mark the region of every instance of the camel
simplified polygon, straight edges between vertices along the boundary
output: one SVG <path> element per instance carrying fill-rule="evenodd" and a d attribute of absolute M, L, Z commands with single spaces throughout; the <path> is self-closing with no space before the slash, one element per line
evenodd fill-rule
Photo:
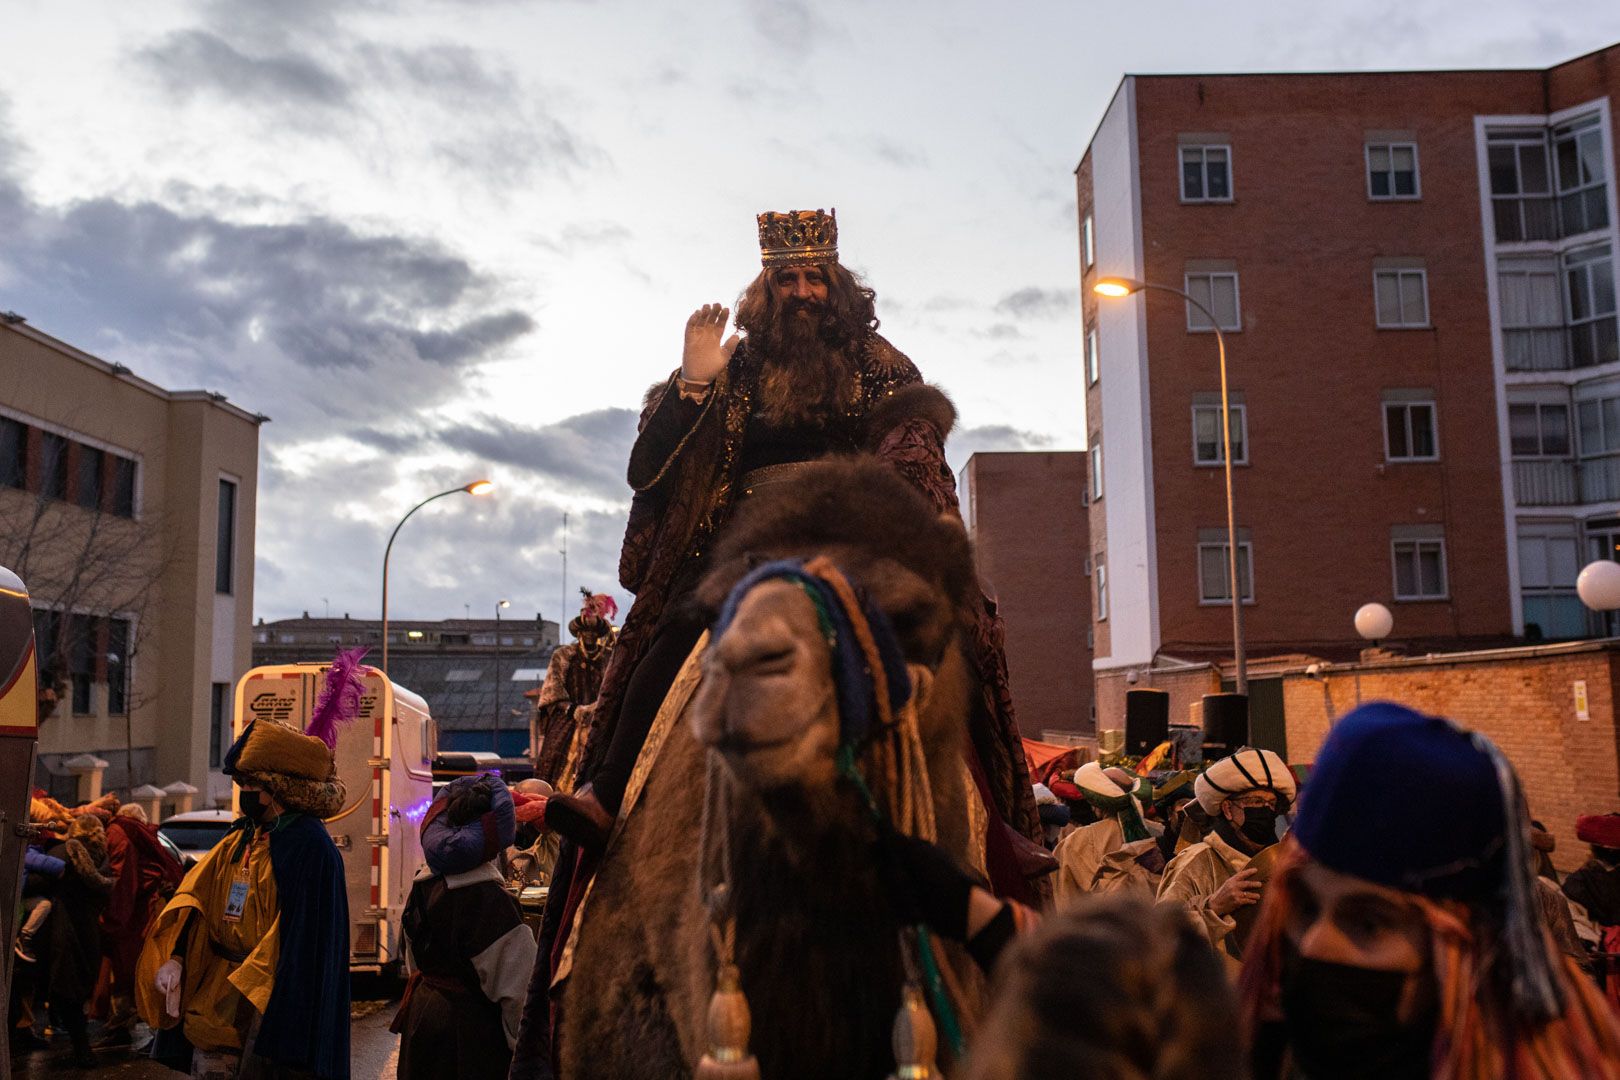
<path fill-rule="evenodd" d="M 701 680 L 682 721 L 671 726 L 635 805 L 621 821 L 577 923 L 559 1030 L 561 1076 L 576 1080 L 690 1077 L 707 1048 L 705 1021 L 718 971 L 699 852 L 706 801 L 725 808 L 708 826 L 723 842 L 736 929 L 735 960 L 754 1020 L 750 1045 L 766 1080 L 886 1077 L 895 1067 L 889 1038 L 905 982 L 897 919 L 872 856 L 873 822 L 855 789 L 835 768 L 840 719 L 829 649 L 810 598 L 793 583 L 769 579 L 746 592 L 729 626 L 701 655 Z M 966 866 L 983 865 L 974 848 L 984 814 L 962 761 L 975 677 L 961 645 L 976 584 L 968 540 L 959 519 L 941 517 L 893 468 L 871 458 L 817 463 L 795 482 L 746 503 L 719 545 L 697 598 L 714 611 L 754 565 L 786 557 L 826 556 L 887 615 L 920 688 L 918 730 L 931 784 L 938 843 Z M 983 985 L 963 951 L 935 943 L 974 1008 Z"/>

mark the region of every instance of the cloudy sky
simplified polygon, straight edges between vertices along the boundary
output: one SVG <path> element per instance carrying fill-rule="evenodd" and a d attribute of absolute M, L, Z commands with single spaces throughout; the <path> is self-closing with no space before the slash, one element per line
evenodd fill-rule
<path fill-rule="evenodd" d="M 1620 39 L 1620 7 L 1611 0 L 1315 0 L 1311 3 L 898 0 L 711 0 L 673 4 L 611 0 L 179 0 L 16 0 L 6 5 L 0 73 L 0 303 L 44 330 L 171 388 L 209 388 L 273 419 L 262 431 L 256 613 L 271 619 L 330 608 L 374 617 L 383 543 L 397 516 L 423 496 L 486 475 L 501 485 L 495 497 L 442 499 L 413 519 L 395 549 L 393 610 L 423 619 L 487 613 L 499 597 L 554 618 L 561 602 L 562 514 L 569 513 L 569 587 L 612 588 L 626 497 L 622 470 L 641 392 L 678 363 L 681 324 L 699 303 L 732 300 L 758 267 L 752 216 L 761 209 L 838 208 L 844 258 L 876 286 L 885 334 L 956 398 L 963 421 L 949 451 L 957 466 L 975 449 L 1078 448 L 1082 437 L 1073 169 L 1122 72 L 1545 66 Z"/>

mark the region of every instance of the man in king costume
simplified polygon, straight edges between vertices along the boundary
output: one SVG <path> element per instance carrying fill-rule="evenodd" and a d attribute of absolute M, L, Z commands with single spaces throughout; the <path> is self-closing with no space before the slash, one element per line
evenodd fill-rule
<path fill-rule="evenodd" d="M 578 746 L 589 725 L 581 726 L 581 712 L 596 702 L 613 645 L 613 630 L 610 619 L 617 615 L 616 602 L 605 594 L 593 594 L 582 588 L 583 600 L 580 612 L 567 626 L 575 641 L 553 651 L 537 702 L 535 777 L 546 781 L 559 791 L 571 791 L 573 767 L 578 759 Z"/>
<path fill-rule="evenodd" d="M 580 775 L 590 784 L 548 802 L 545 822 L 573 842 L 562 852 L 541 938 L 543 959 L 568 916 L 563 910 L 574 878 L 570 848 L 577 844 L 588 860 L 603 848 L 641 747 L 676 674 L 707 627 L 686 602 L 706 569 L 706 554 L 740 502 L 768 485 L 791 484 L 804 465 L 831 456 L 867 451 L 890 463 L 943 513 L 959 514 L 954 476 L 944 457 L 944 443 L 955 414 L 936 415 L 918 406 L 922 377 L 911 361 L 877 332 L 875 293 L 838 260 L 836 215 L 817 210 L 757 215 L 762 268 L 737 304 L 736 333 L 725 337 L 730 311 L 719 303 L 704 305 L 686 323 L 681 366 L 648 394 L 627 470 L 633 497 L 620 562 L 620 584 L 635 595 L 604 677 Z M 971 657 L 983 689 L 970 733 L 966 764 L 993 819 L 985 837 L 989 876 L 998 893 L 1032 903 L 1037 896 L 1025 876 L 1045 854 L 1009 690 L 1000 617 L 987 599 L 975 612 Z M 513 1075 L 533 1052 L 533 1016 L 526 1016 Z M 538 965 L 529 1008 L 545 995 L 545 962 Z"/>
<path fill-rule="evenodd" d="M 240 817 L 226 836 L 190 871 L 156 921 L 140 958 L 136 984 L 140 1014 L 158 1033 L 152 1056 L 178 1071 L 209 1080 L 247 1077 L 348 1079 L 350 1007 L 348 906 L 343 862 L 322 821 L 343 809 L 345 790 L 333 764 L 338 725 L 358 715 L 362 685 L 359 648 L 340 655 L 329 670 L 326 685 L 306 732 L 262 718 L 250 723 L 225 755 L 224 770 L 240 787 Z"/>

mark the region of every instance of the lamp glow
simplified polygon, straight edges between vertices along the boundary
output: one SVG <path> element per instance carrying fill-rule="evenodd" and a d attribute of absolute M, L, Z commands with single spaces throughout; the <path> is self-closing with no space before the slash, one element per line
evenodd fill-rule
<path fill-rule="evenodd" d="M 1092 288 L 1095 293 L 1102 296 L 1112 298 L 1121 298 L 1132 294 L 1138 291 L 1143 287 L 1143 283 L 1128 278 L 1114 277 L 1107 277 L 1099 280 Z"/>
<path fill-rule="evenodd" d="M 479 480 L 469 484 L 463 489 L 470 494 L 477 495 L 484 495 L 493 491 L 495 486 L 491 480 Z"/>

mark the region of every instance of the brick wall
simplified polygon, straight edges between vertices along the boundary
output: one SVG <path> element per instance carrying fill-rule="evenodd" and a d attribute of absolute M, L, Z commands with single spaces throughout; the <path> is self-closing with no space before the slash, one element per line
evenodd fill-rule
<path fill-rule="evenodd" d="M 1256 656 L 1268 642 L 1330 642 L 1351 639 L 1350 615 L 1368 600 L 1392 605 L 1399 636 L 1461 636 L 1512 632 L 1474 124 L 1476 113 L 1535 112 L 1543 102 L 1543 74 L 1458 72 L 1392 75 L 1145 77 L 1138 80 L 1142 199 L 1148 280 L 1179 286 L 1191 260 L 1232 260 L 1238 273 L 1243 329 L 1228 335 L 1231 386 L 1248 408 L 1249 463 L 1234 470 L 1238 524 L 1252 529 L 1256 602 L 1246 609 L 1247 637 Z M 1224 608 L 1198 604 L 1197 530 L 1223 527 L 1226 517 L 1221 471 L 1192 461 L 1190 408 L 1195 394 L 1218 390 L 1214 336 L 1187 332 L 1184 305 L 1162 294 L 1147 299 L 1161 627 L 1164 649 L 1221 641 L 1228 632 Z M 1444 601 L 1394 602 L 1390 527 L 1429 524 L 1444 526 L 1450 594 Z M 1439 462 L 1386 463 L 1381 394 L 1392 389 L 1430 390 L 1438 407 Z M 1427 271 L 1430 329 L 1378 329 L 1374 311 L 1373 262 L 1383 256 L 1421 259 Z M 1363 155 L 1369 129 L 1408 131 L 1419 147 L 1422 199 L 1404 202 L 1370 201 Z M 1231 145 L 1234 199 L 1227 204 L 1183 204 L 1178 191 L 1178 137 L 1196 131 Z"/>
<path fill-rule="evenodd" d="M 997 600 L 1004 620 L 1009 671 L 1019 725 L 1025 735 L 1036 739 L 1046 729 L 1091 733 L 1092 654 L 1086 643 L 1091 609 L 1085 558 L 1087 550 L 1087 513 L 1081 498 L 1086 478 L 1084 455 L 1077 452 L 991 452 L 972 455 L 965 470 L 978 569 L 989 594 Z"/>
<path fill-rule="evenodd" d="M 1427 713 L 1443 715 L 1490 736 L 1511 760 L 1523 781 L 1532 816 L 1542 821 L 1558 840 L 1553 860 L 1563 870 L 1575 869 L 1586 857 L 1586 847 L 1574 838 L 1574 821 L 1577 814 L 1620 810 L 1620 776 L 1615 709 L 1620 672 L 1620 649 L 1586 645 L 1535 656 L 1536 650 L 1517 650 L 1479 661 L 1375 664 L 1355 669 L 1335 668 L 1316 678 L 1297 673 L 1283 677 L 1290 762 L 1312 762 L 1333 720 L 1356 706 L 1358 679 L 1360 701 L 1393 700 Z M 1585 681 L 1590 720 L 1576 719 L 1574 682 Z"/>

